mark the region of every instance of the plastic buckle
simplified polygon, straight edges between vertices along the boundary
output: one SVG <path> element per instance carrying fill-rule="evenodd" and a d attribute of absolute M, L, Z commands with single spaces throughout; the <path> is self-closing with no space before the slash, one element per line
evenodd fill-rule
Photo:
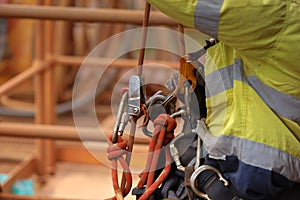
<path fill-rule="evenodd" d="M 219 170 L 211 166 L 207 165 L 202 165 L 194 171 L 190 179 L 190 184 L 193 191 L 200 197 L 208 200 L 212 200 L 208 195 L 200 191 L 199 190 L 196 186 L 196 181 L 198 176 L 203 172 L 207 170 L 214 171 L 212 172 L 216 173 L 219 178 L 220 181 L 224 183 L 224 186 L 229 186 L 229 182 L 224 178 Z"/>

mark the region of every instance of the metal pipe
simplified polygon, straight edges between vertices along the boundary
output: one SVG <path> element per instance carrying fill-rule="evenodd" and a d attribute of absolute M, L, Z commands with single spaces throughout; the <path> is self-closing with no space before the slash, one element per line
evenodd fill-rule
<path fill-rule="evenodd" d="M 71 66 L 69 65 L 78 66 L 82 64 L 94 66 L 99 67 L 105 67 L 109 64 L 109 66 L 117 68 L 131 68 L 135 66 L 136 66 L 136 60 L 134 59 L 119 58 L 114 61 L 111 64 L 112 59 L 108 58 L 100 58 L 102 57 L 96 58 L 90 58 L 86 59 L 86 57 L 80 56 L 74 56 L 58 55 L 53 58 L 53 61 L 59 64 L 66 65 Z M 151 66 L 149 63 L 149 67 L 157 68 L 161 68 L 162 66 L 160 65 L 165 65 L 174 69 L 178 69 L 178 62 L 173 61 L 153 60 L 147 60 L 146 64 L 151 62 Z"/>
<path fill-rule="evenodd" d="M 107 8 L 97 9 L 72 7 L 52 6 L 23 5 L 11 4 L 0 4 L 0 17 L 13 18 L 29 18 L 38 19 L 61 20 L 65 20 L 83 22 L 81 21 L 92 22 L 98 22 L 119 23 L 123 23 L 141 25 L 142 23 L 143 15 L 144 11 L 140 10 L 112 9 Z M 175 26 L 178 24 L 167 16 L 157 11 L 152 13 L 150 19 L 149 24 L 154 25 L 162 25 Z"/>
<path fill-rule="evenodd" d="M 16 195 L 16 194 L 10 194 L 10 193 L 0 193 L 0 200 L 4 200 L 5 199 L 5 200 L 80 200 L 80 199 L 77 198 L 58 198 L 58 197 L 51 197 L 51 196 L 41 196 L 41 195 L 38 195 L 38 196 L 28 196 L 28 195 Z M 84 199 L 84 200 L 88 200 L 88 199 Z M 82 198 L 81 200 L 83 200 Z"/>
<path fill-rule="evenodd" d="M 22 137 L 29 138 L 34 138 L 53 139 L 57 140 L 76 141 L 98 141 L 107 142 L 107 135 L 111 133 L 111 129 L 107 128 L 102 128 L 103 134 L 99 133 L 101 131 L 95 128 L 81 127 L 66 126 L 58 125 L 48 125 L 34 124 L 16 123 L 0 122 L 0 136 Z M 149 138 L 136 138 L 135 143 L 140 144 L 149 144 Z M 128 140 L 128 135 L 124 134 L 125 140 Z M 79 131 L 84 134 L 79 135 L 78 132 Z"/>
<path fill-rule="evenodd" d="M 32 77 L 36 74 L 40 72 L 49 66 L 48 63 L 45 63 L 39 60 L 34 60 L 36 61 L 33 61 L 32 67 L 29 68 L 17 75 L 1 85 L 0 88 L 0 96 L 4 95 L 5 94 L 18 86 L 18 85 Z"/>
<path fill-rule="evenodd" d="M 50 125 L 55 123 L 56 119 L 56 102 L 57 96 L 56 98 L 55 80 L 54 78 L 55 74 L 52 60 L 51 58 L 53 54 L 54 50 L 53 42 L 54 38 L 54 22 L 47 20 L 43 22 L 44 30 L 44 59 L 51 64 L 47 69 L 44 70 L 44 105 L 45 103 L 44 112 L 44 123 Z M 45 158 L 47 173 L 54 174 L 56 165 L 56 151 L 55 142 L 52 140 L 46 140 L 44 148 L 45 148 Z M 44 0 L 44 5 L 53 5 L 53 0 Z"/>
<path fill-rule="evenodd" d="M 43 70 L 39 72 L 34 74 L 34 86 L 33 84 L 34 91 L 35 113 L 35 117 L 34 119 L 36 124 L 43 124 L 45 121 L 45 110 L 46 104 L 45 106 L 44 85 L 44 80 L 45 74 Z M 45 183 L 47 180 L 47 167 L 46 158 L 47 154 L 45 148 L 46 144 L 45 140 L 38 139 L 36 142 L 37 153 L 36 158 L 36 168 L 39 179 L 41 183 Z M 45 61 L 45 46 L 44 42 L 45 38 L 45 29 L 43 21 L 38 20 L 40 21 L 36 21 L 35 28 L 35 59 Z M 43 0 L 38 0 L 37 3 L 41 5 Z"/>
<path fill-rule="evenodd" d="M 80 129 L 84 134 L 84 138 L 81 139 L 77 132 L 76 128 L 75 127 L 67 126 L 56 126 L 50 125 L 32 124 L 10 123 L 9 123 L 4 122 L 0 123 L 0 135 L 3 136 L 24 137 L 35 138 L 52 139 L 63 140 L 78 141 L 83 140 L 102 141 L 106 141 L 106 137 L 103 135 L 99 134 L 99 130 L 88 128 L 80 128 Z"/>

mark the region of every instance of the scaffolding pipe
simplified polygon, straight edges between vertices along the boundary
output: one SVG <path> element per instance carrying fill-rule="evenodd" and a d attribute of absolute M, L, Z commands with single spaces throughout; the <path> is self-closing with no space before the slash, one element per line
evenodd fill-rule
<path fill-rule="evenodd" d="M 25 18 L 40 19 L 59 20 L 63 20 L 83 22 L 83 21 L 90 22 L 97 22 L 118 23 L 122 23 L 140 25 L 142 24 L 143 16 L 143 11 L 141 10 L 116 9 L 104 8 L 99 9 L 89 8 L 68 7 L 56 6 L 45 6 L 29 5 L 7 4 L 0 4 L 0 17 L 11 18 Z M 176 26 L 177 24 L 175 21 L 160 12 L 156 11 L 156 12 L 151 13 L 149 24 L 152 25 L 161 25 Z"/>
<path fill-rule="evenodd" d="M 27 137 L 31 138 L 50 139 L 64 140 L 77 141 L 83 140 L 100 141 L 106 141 L 106 136 L 98 132 L 101 132 L 97 129 L 87 128 L 80 128 L 80 132 L 84 133 L 84 137 L 80 138 L 79 134 L 77 132 L 76 128 L 71 126 L 48 125 L 34 124 L 36 125 L 30 124 L 11 123 L 5 122 L 0 122 L 0 136 Z"/>
<path fill-rule="evenodd" d="M 132 68 L 137 66 L 136 61 L 137 60 L 133 59 L 119 58 L 112 62 L 110 61 L 113 59 L 107 58 L 88 58 L 81 56 L 73 56 L 59 55 L 52 58 L 54 63 L 71 66 L 75 66 L 77 67 L 83 64 L 87 66 L 103 67 L 107 67 L 109 63 L 110 68 L 111 67 L 118 68 Z M 149 64 L 149 67 L 157 68 L 161 68 L 162 66 L 160 65 L 164 65 L 174 69 L 178 69 L 179 67 L 179 63 L 174 61 L 153 60 L 146 60 L 148 61 L 144 64 Z"/>
<path fill-rule="evenodd" d="M 35 60 L 32 65 L 33 66 L 29 68 L 17 75 L 1 85 L 0 88 L 0 96 L 4 95 L 5 94 L 18 86 L 23 82 L 31 78 L 36 74 L 40 72 L 49 66 L 49 63 L 46 63 L 39 60 Z"/>
<path fill-rule="evenodd" d="M 77 198 L 62 198 L 47 196 L 40 196 L 42 195 L 35 196 L 23 195 L 19 195 L 7 193 L 0 193 L 0 200 L 81 200 Z M 86 200 L 88 199 L 83 199 Z"/>
<path fill-rule="evenodd" d="M 60 55 L 55 57 L 49 62 L 44 62 L 36 60 L 33 62 L 32 66 L 4 83 L 0 87 L 0 96 L 4 96 L 8 92 L 15 88 L 25 81 L 33 77 L 33 76 L 47 68 L 50 64 L 52 62 L 59 64 L 65 65 L 79 66 L 84 63 L 85 65 L 90 66 L 101 67 L 105 67 L 112 60 L 108 58 L 92 58 L 86 59 L 86 57 L 80 56 L 70 56 Z M 109 65 L 110 67 L 121 68 L 132 68 L 136 66 L 136 60 L 132 59 L 126 59 L 122 58 L 114 61 Z M 161 68 L 161 65 L 165 65 L 174 69 L 178 69 L 178 62 L 168 61 L 148 60 L 146 64 L 149 63 L 149 67 L 157 68 Z"/>
<path fill-rule="evenodd" d="M 76 141 L 96 141 L 107 142 L 107 135 L 113 130 L 102 128 L 102 132 L 100 129 L 84 127 L 63 126 L 61 125 L 49 125 L 17 123 L 1 122 L 0 125 L 0 136 L 20 137 L 29 138 L 53 139 L 57 140 Z M 139 144 L 149 144 L 149 138 L 137 138 L 136 143 Z M 126 133 L 125 135 L 124 135 L 126 140 Z"/>

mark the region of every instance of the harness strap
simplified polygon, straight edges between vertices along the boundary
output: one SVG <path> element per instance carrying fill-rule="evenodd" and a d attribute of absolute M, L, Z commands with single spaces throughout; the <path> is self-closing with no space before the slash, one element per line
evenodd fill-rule
<path fill-rule="evenodd" d="M 185 167 L 184 177 L 184 181 L 186 193 L 188 197 L 189 200 L 193 200 L 197 198 L 191 187 L 190 180 L 190 178 L 194 171 L 194 167 L 192 166 L 187 166 L 189 167 Z"/>
<path fill-rule="evenodd" d="M 208 195 L 210 199 L 219 200 L 237 200 L 241 199 L 237 194 L 236 190 L 232 184 L 228 185 L 230 186 L 225 186 L 223 182 L 221 181 L 220 180 L 218 175 L 214 172 L 210 170 L 207 170 L 198 175 L 198 188 L 200 188 Z"/>

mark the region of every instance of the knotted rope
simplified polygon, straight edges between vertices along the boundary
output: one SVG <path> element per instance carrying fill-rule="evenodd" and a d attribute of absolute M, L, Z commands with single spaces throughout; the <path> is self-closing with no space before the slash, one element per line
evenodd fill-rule
<path fill-rule="evenodd" d="M 155 173 L 157 168 L 158 160 L 160 155 L 160 151 L 163 146 L 167 145 L 174 137 L 174 130 L 177 125 L 175 119 L 171 118 L 168 114 L 160 114 L 154 121 L 154 129 L 152 138 L 149 145 L 147 161 L 146 162 L 146 166 L 144 170 L 140 176 L 140 180 L 137 187 L 142 188 L 146 183 L 146 189 L 143 195 L 138 200 L 144 200 L 148 199 L 151 195 L 165 179 L 168 175 L 170 171 L 171 167 L 171 158 L 169 148 L 166 146 L 165 149 L 165 166 L 163 170 L 159 176 L 153 184 Z"/>
<path fill-rule="evenodd" d="M 124 158 L 123 155 L 127 153 L 127 142 L 123 140 L 119 135 L 117 143 L 113 144 L 112 142 L 112 138 L 110 135 L 108 138 L 109 147 L 107 149 L 108 158 L 112 163 L 112 167 L 111 167 L 113 187 L 115 191 L 116 196 L 109 199 L 112 200 L 118 199 L 116 200 L 122 199 L 130 192 L 132 184 L 132 178 L 131 173 L 129 167 Z M 117 162 L 118 160 L 120 164 L 123 169 L 123 172 L 125 177 L 126 183 L 124 188 L 120 188 L 118 178 L 118 166 Z"/>

